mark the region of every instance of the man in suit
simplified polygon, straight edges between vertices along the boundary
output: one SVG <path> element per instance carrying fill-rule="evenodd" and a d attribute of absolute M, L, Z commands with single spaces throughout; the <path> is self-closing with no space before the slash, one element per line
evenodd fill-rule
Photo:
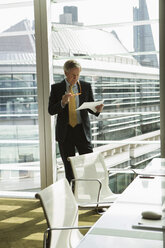
<path fill-rule="evenodd" d="M 85 109 L 78 111 L 74 109 L 78 107 L 85 102 L 93 102 L 94 100 L 92 91 L 91 84 L 83 81 L 79 81 L 79 78 L 81 70 L 81 65 L 77 61 L 73 60 L 67 60 L 64 65 L 64 71 L 66 78 L 62 82 L 52 85 L 50 94 L 49 101 L 48 111 L 50 115 L 57 115 L 56 132 L 56 140 L 58 141 L 60 153 L 64 164 L 66 177 L 69 182 L 74 178 L 72 169 L 70 163 L 67 159 L 70 156 L 75 156 L 75 147 L 79 154 L 83 154 L 93 152 L 91 141 L 91 132 L 90 123 L 89 119 L 88 112 L 97 116 L 99 115 L 103 108 L 103 104 L 96 106 L 96 112 L 94 112 L 89 109 Z"/>

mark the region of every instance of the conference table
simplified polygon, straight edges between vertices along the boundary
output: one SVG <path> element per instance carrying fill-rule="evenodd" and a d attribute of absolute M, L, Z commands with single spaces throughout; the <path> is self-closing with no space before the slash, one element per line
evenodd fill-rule
<path fill-rule="evenodd" d="M 139 174 L 118 198 L 115 202 L 99 219 L 82 239 L 77 248 L 148 248 L 165 248 L 165 177 L 165 159 L 159 158 L 154 158 L 145 169 L 135 171 Z M 153 211 L 160 212 L 163 217 L 159 220 L 151 220 L 142 218 L 141 211 Z"/>

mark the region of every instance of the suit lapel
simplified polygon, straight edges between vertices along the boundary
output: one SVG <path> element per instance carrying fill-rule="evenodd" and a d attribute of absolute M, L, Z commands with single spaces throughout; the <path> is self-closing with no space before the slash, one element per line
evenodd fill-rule
<path fill-rule="evenodd" d="M 66 83 L 64 79 L 61 83 L 61 95 L 64 95 L 66 91 Z"/>
<path fill-rule="evenodd" d="M 79 107 L 83 102 L 83 86 L 81 82 L 80 81 L 82 94 L 80 95 L 79 96 Z M 79 93 L 80 92 L 80 88 L 78 84 Z"/>
<path fill-rule="evenodd" d="M 64 79 L 61 83 L 60 91 L 59 94 L 61 95 L 61 99 L 63 95 L 64 95 L 66 91 L 66 82 Z M 64 109 L 64 112 L 65 110 L 68 114 L 68 103 L 67 105 Z"/>

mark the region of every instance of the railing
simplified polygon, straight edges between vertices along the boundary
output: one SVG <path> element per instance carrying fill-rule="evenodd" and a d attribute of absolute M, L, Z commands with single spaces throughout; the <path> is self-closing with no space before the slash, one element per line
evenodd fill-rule
<path fill-rule="evenodd" d="M 145 156 L 149 161 L 153 156 L 154 155 L 149 156 L 147 155 L 154 152 L 155 156 L 159 156 L 160 142 L 160 130 L 141 135 L 131 138 L 120 141 L 101 141 L 97 140 L 93 141 L 94 145 L 102 145 L 97 147 L 96 148 L 95 146 L 94 151 L 100 151 L 104 156 L 106 164 L 108 169 L 114 167 L 123 168 L 134 165 L 136 161 L 140 162 L 140 158 L 141 156 L 141 161 L 143 161 Z M 155 155 L 155 151 L 157 151 L 156 153 Z"/>
<path fill-rule="evenodd" d="M 104 155 L 106 165 L 108 170 L 114 168 L 118 168 L 125 169 L 138 167 L 144 164 L 149 163 L 151 159 L 160 155 L 160 131 L 155 131 L 128 139 L 117 141 L 101 141 L 97 140 L 93 141 L 94 146 L 96 146 L 93 151 L 99 151 Z M 4 170 L 5 175 L 11 171 L 27 171 L 40 172 L 39 161 L 28 161 L 19 161 L 19 163 L 13 163 L 7 164 L 2 163 L 0 166 L 1 174 L 2 179 Z M 57 160 L 57 167 L 58 175 L 63 174 L 64 172 L 63 164 L 60 157 Z M 28 173 L 28 177 L 32 175 Z"/>

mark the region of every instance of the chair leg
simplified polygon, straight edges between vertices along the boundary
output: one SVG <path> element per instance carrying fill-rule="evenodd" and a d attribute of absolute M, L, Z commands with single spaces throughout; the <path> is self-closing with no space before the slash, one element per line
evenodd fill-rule
<path fill-rule="evenodd" d="M 70 183 L 71 188 L 74 195 L 75 187 L 75 182 L 73 178 Z"/>
<path fill-rule="evenodd" d="M 44 232 L 44 239 L 43 244 L 43 248 L 49 248 L 50 246 L 50 234 L 49 236 L 50 233 L 48 229 Z"/>
<path fill-rule="evenodd" d="M 106 212 L 108 208 L 99 208 L 101 209 L 97 208 L 95 209 L 97 214 L 101 215 L 105 213 Z"/>

